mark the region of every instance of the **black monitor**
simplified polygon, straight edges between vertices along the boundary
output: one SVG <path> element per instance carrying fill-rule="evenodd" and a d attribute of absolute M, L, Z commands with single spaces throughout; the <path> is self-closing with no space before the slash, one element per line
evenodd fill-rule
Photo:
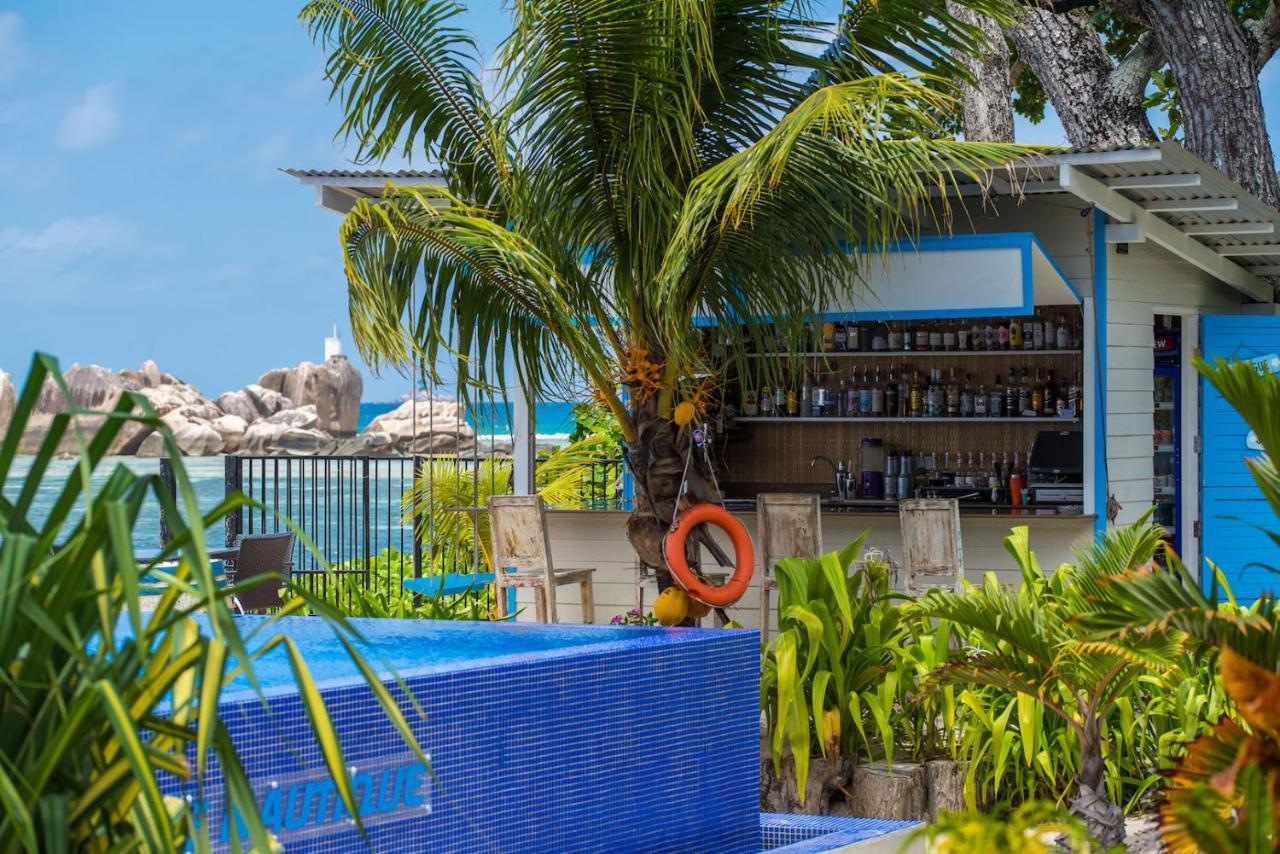
<path fill-rule="evenodd" d="M 1079 431 L 1040 431 L 1034 443 L 1028 467 L 1029 478 L 1033 481 L 1068 478 L 1080 479 L 1083 473 L 1083 434 Z"/>

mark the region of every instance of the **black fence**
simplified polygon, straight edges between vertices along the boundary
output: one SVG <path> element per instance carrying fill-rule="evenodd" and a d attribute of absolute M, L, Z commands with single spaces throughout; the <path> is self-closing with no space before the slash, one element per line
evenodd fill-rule
<path fill-rule="evenodd" d="M 454 456 L 376 457 L 337 457 L 226 456 L 223 493 L 242 492 L 259 505 L 234 511 L 224 519 L 225 545 L 232 546 L 238 536 L 287 530 L 286 518 L 316 546 L 314 551 L 300 542 L 295 545 L 291 577 L 312 593 L 342 603 L 351 578 L 362 588 L 379 587 L 398 590 L 404 579 L 447 572 L 474 572 L 483 564 L 480 530 L 483 498 L 512 492 L 510 465 L 500 458 L 466 458 Z M 573 506 L 599 508 L 620 507 L 623 501 L 622 460 L 612 459 L 589 463 L 578 478 Z M 416 471 L 431 475 L 436 501 L 428 501 L 425 492 L 413 488 Z M 451 539 L 440 532 L 457 531 L 460 514 L 467 537 Z"/>

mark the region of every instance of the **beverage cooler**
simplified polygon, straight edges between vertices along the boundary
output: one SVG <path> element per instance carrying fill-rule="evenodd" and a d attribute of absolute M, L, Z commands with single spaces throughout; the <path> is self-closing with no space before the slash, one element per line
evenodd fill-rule
<path fill-rule="evenodd" d="M 1157 316 L 1154 333 L 1153 466 L 1153 521 L 1163 526 L 1167 534 L 1166 540 L 1181 555 L 1182 533 L 1179 527 L 1182 505 L 1181 461 L 1182 457 L 1181 414 L 1181 357 L 1182 353 L 1179 317 Z"/>

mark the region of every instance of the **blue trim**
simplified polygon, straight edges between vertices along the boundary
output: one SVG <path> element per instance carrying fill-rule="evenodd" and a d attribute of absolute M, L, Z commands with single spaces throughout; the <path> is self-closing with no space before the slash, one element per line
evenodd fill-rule
<path fill-rule="evenodd" d="M 1093 265 L 1092 270 L 1095 313 L 1095 364 L 1096 396 L 1091 403 L 1093 408 L 1095 440 L 1094 447 L 1094 488 L 1095 534 L 1100 534 L 1106 530 L 1108 489 L 1106 455 L 1107 442 L 1106 427 L 1107 383 L 1107 333 L 1108 263 L 1105 237 L 1106 213 L 1094 208 Z"/>
<path fill-rule="evenodd" d="M 985 249 L 1019 249 L 1022 266 L 1022 303 L 1015 305 L 927 309 L 900 311 L 850 311 L 825 313 L 819 319 L 837 321 L 856 320 L 919 320 L 970 317 L 987 317 L 997 315 L 1024 316 L 1035 313 L 1032 247 L 1037 247 L 1075 296 L 1080 299 L 1079 293 L 1035 235 L 1030 232 L 998 232 L 985 234 L 968 234 L 896 239 L 877 249 L 864 242 L 857 246 L 862 253 L 885 252 L 905 252 L 969 251 Z M 696 327 L 717 326 L 717 319 L 707 316 L 694 316 L 690 322 Z M 840 248 L 847 253 L 853 249 L 853 245 L 841 242 Z M 768 322 L 770 318 L 762 315 L 756 322 Z"/>

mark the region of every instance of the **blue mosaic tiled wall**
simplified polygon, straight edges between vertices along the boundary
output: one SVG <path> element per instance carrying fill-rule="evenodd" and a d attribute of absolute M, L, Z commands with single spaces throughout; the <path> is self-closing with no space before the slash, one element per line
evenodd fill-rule
<path fill-rule="evenodd" d="M 741 852 L 760 850 L 758 724 L 759 636 L 755 631 L 638 630 L 633 641 L 513 657 L 488 665 L 408 676 L 405 681 L 426 715 L 420 718 L 402 703 L 417 737 L 430 754 L 433 776 L 423 771 L 386 721 L 367 687 L 334 687 L 323 691 L 356 783 L 372 851 L 491 852 Z M 297 694 L 281 693 L 270 697 L 269 712 L 256 699 L 224 704 L 222 714 L 263 806 L 263 815 L 290 852 L 368 850 L 337 802 Z M 217 841 L 226 837 L 216 774 L 206 789 Z"/>

